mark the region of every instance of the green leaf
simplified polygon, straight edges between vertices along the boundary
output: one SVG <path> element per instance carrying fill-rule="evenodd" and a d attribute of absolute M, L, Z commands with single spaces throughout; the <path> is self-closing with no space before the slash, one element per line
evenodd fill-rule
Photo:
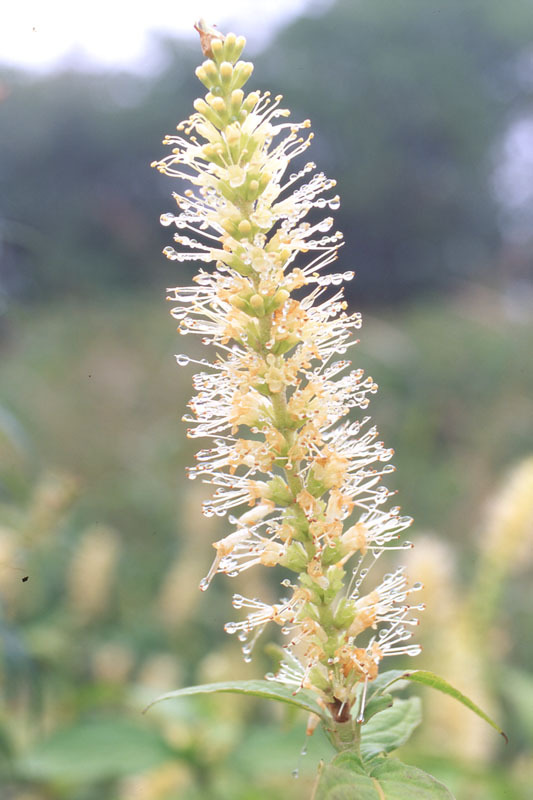
<path fill-rule="evenodd" d="M 478 706 L 471 700 L 454 687 L 449 684 L 446 680 L 430 671 L 419 670 L 411 672 L 404 672 L 400 678 L 419 683 L 438 690 L 452 697 L 467 707 L 483 719 L 503 736 L 506 742 L 508 742 L 508 737 L 500 727 Z M 390 683 L 394 683 L 397 679 L 395 679 Z"/>
<path fill-rule="evenodd" d="M 396 682 L 399 682 L 404 675 L 404 670 L 389 670 L 378 674 L 378 675 L 368 686 L 368 698 L 370 699 L 375 696 L 383 694 L 385 690 L 388 691 L 390 685 Z M 401 689 L 400 685 L 394 689 Z"/>
<path fill-rule="evenodd" d="M 445 786 L 428 774 L 416 768 L 404 764 L 396 759 L 386 758 L 377 759 L 365 768 L 358 756 L 352 753 L 343 753 L 333 759 L 332 763 L 323 769 L 313 800 L 453 800 L 453 796 Z"/>
<path fill-rule="evenodd" d="M 292 689 L 272 681 L 260 680 L 249 680 L 247 681 L 231 681 L 187 687 L 166 694 L 159 697 L 147 706 L 146 711 L 155 704 L 162 701 L 192 695 L 218 693 L 230 693 L 254 696 L 275 700 L 297 707 L 307 712 L 315 714 L 325 721 L 330 721 L 324 709 L 316 702 L 314 694 L 301 689 L 295 694 Z"/>
<path fill-rule="evenodd" d="M 363 724 L 367 724 L 372 717 L 386 709 L 392 707 L 393 703 L 393 696 L 389 693 L 384 695 L 380 695 L 373 697 L 370 701 L 366 703 L 364 710 L 364 720 Z"/>
<path fill-rule="evenodd" d="M 177 754 L 167 746 L 161 736 L 147 726 L 140 727 L 128 720 L 103 719 L 87 722 L 82 722 L 56 732 L 43 741 L 39 742 L 17 764 L 18 771 L 27 777 L 39 780 L 62 781 L 77 783 L 102 780 L 144 771 L 175 758 Z"/>
<path fill-rule="evenodd" d="M 366 775 L 360 758 L 355 753 L 342 753 L 329 764 L 322 768 L 317 787 L 313 795 L 313 800 L 381 800 L 372 779 Z"/>
<path fill-rule="evenodd" d="M 361 736 L 361 755 L 365 761 L 379 754 L 391 752 L 405 743 L 422 720 L 420 698 L 414 697 L 406 700 L 397 699 L 391 708 L 386 709 L 375 715 L 368 723 L 363 726 Z"/>
<path fill-rule="evenodd" d="M 404 683 L 400 680 L 405 672 L 398 670 L 391 670 L 378 674 L 376 679 L 369 683 L 364 711 L 364 725 L 376 714 L 392 705 L 393 697 L 389 691 L 385 692 L 392 683 L 396 682 L 393 691 L 399 691 L 404 687 Z M 359 685 L 358 699 L 353 706 L 352 711 L 353 717 L 357 714 L 360 707 L 361 694 L 363 693 L 363 684 Z"/>

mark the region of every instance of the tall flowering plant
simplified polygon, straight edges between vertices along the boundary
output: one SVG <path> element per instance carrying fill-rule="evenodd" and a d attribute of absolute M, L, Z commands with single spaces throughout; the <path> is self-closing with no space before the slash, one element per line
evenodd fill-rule
<path fill-rule="evenodd" d="M 410 641 L 420 606 L 411 599 L 422 585 L 411 582 L 402 566 L 371 583 L 375 564 L 385 552 L 411 548 L 400 536 L 412 521 L 390 503 L 391 493 L 381 482 L 392 470 L 391 455 L 364 413 L 377 384 L 345 356 L 356 344 L 361 314 L 349 312 L 340 284 L 353 278 L 353 272 L 329 273 L 343 239 L 327 212 L 339 208 L 334 182 L 301 158 L 311 143 L 310 122 L 290 122 L 279 97 L 244 89 L 254 65 L 239 59 L 246 40 L 231 33 L 226 36 L 200 22 L 198 28 L 206 61 L 195 71 L 208 93 L 194 103 L 195 112 L 163 141 L 172 151 L 152 166 L 189 186 L 174 193 L 178 211 L 161 215 L 162 225 L 175 227 L 174 243 L 163 251 L 171 260 L 201 262 L 214 268 L 200 268 L 193 285 L 169 290 L 182 334 L 196 334 L 214 350 L 213 360 L 198 360 L 201 370 L 194 378 L 196 395 L 190 402 L 188 437 L 211 440 L 208 448 L 199 450 L 188 477 L 200 477 L 216 488 L 204 507 L 204 515 L 228 515 L 231 531 L 214 545 L 216 556 L 200 587 L 204 591 L 218 572 L 233 577 L 252 567 L 284 567 L 280 601 L 273 604 L 235 593 L 232 604 L 246 615 L 225 625 L 227 633 L 238 634 L 247 661 L 257 640 L 270 622 L 280 627 L 284 653 L 278 673 L 261 680 L 182 689 L 172 695 L 197 691 L 236 691 L 267 696 L 305 708 L 315 721 L 321 720 L 337 749 L 348 752 L 352 781 L 382 778 L 396 761 L 379 757 L 401 744 L 420 720 L 417 699 L 393 701 L 393 686 L 400 677 L 432 683 L 444 691 L 454 691 L 442 680 L 423 672 L 382 671 L 384 658 L 393 655 L 417 656 L 421 648 Z M 451 797 L 444 787 L 423 773 L 410 771 L 431 798 Z M 384 743 L 380 733 L 394 726 L 398 730 Z M 317 790 L 323 792 L 329 777 L 326 769 Z M 179 365 L 195 361 L 188 356 L 178 355 Z"/>

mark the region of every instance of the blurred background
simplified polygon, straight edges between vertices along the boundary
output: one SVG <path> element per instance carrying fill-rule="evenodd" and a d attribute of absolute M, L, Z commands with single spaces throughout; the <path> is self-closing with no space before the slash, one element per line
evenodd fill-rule
<path fill-rule="evenodd" d="M 308 797 L 318 759 L 330 753 L 317 733 L 303 756 L 305 720 L 261 703 L 227 696 L 161 704 L 143 718 L 141 707 L 163 691 L 196 682 L 261 675 L 272 667 L 266 652 L 246 666 L 235 641 L 223 635 L 233 590 L 275 598 L 277 589 L 258 571 L 233 582 L 217 580 L 205 596 L 196 590 L 212 559 L 211 541 L 223 535 L 224 522 L 201 518 L 202 487 L 185 481 L 184 468 L 194 456 L 180 419 L 191 393 L 191 370 L 176 367 L 173 354 L 194 349 L 197 343 L 179 340 L 164 300 L 166 287 L 189 282 L 193 273 L 160 255 L 169 233 L 158 225 L 159 214 L 172 209 L 172 182 L 148 166 L 164 152 L 160 144 L 203 90 L 193 74 L 202 56 L 191 25 L 198 16 L 249 39 L 245 57 L 256 62 L 250 86 L 282 93 L 295 119 L 311 117 L 316 136 L 309 156 L 337 182 L 343 202 L 336 221 L 347 237 L 339 269 L 355 269 L 358 278 L 348 286 L 350 304 L 365 315 L 357 361 L 381 384 L 371 410 L 386 443 L 396 449 L 394 483 L 404 510 L 415 518 L 409 573 L 424 581 L 428 609 L 419 633 L 425 649 L 416 666 L 436 670 L 492 713 L 508 732 L 510 745 L 450 699 L 424 695 L 425 727 L 401 756 L 447 781 L 459 800 L 530 800 L 533 775 L 533 587 L 533 11 L 529 0 L 336 0 L 196 3 L 187 12 L 160 2 L 70 4 L 49 0 L 4 10 L 0 42 L 0 776 L 6 800 L 282 800 Z"/>

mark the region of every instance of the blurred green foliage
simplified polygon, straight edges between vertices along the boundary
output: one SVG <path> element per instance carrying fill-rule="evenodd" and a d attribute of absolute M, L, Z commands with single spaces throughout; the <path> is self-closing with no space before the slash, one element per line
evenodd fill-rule
<path fill-rule="evenodd" d="M 529 111 L 532 87 L 519 75 L 519 62 L 529 49 L 533 28 L 533 18 L 528 0 L 512 0 L 504 6 L 496 0 L 426 0 L 382 0 L 378 2 L 336 2 L 323 17 L 301 19 L 282 33 L 273 50 L 257 67 L 265 86 L 281 90 L 295 113 L 311 117 L 317 134 L 313 157 L 325 172 L 338 178 L 342 205 L 335 219 L 348 240 L 340 261 L 356 266 L 359 280 L 353 291 L 379 302 L 398 300 L 424 289 L 438 290 L 480 273 L 489 281 L 500 236 L 497 210 L 490 187 L 497 146 L 510 122 Z"/>
<path fill-rule="evenodd" d="M 230 615 L 230 582 L 216 581 L 207 596 L 196 591 L 212 557 L 210 542 L 222 536 L 221 522 L 201 518 L 202 487 L 184 481 L 184 469 L 194 454 L 179 421 L 191 392 L 191 370 L 176 368 L 171 354 L 182 349 L 160 301 L 163 286 L 190 281 L 158 254 L 169 235 L 157 225 L 157 214 L 172 208 L 172 184 L 147 167 L 160 154 L 158 142 L 186 114 L 200 89 L 192 70 L 200 59 L 197 46 L 161 40 L 164 68 L 156 75 L 62 73 L 39 78 L 3 69 L 0 78 L 0 246 L 0 292 L 12 301 L 0 320 L 0 777 L 7 800 L 289 800 L 309 796 L 318 758 L 328 756 L 327 744 L 315 734 L 302 758 L 304 719 L 280 718 L 263 704 L 221 697 L 163 705 L 141 718 L 140 708 L 160 693 L 194 681 L 257 677 L 269 668 L 267 658 L 243 665 L 235 642 L 225 643 L 222 627 Z M 255 85 L 284 93 L 295 118 L 311 117 L 317 135 L 308 156 L 338 181 L 343 204 L 337 222 L 348 238 L 341 260 L 360 274 L 350 288 L 355 306 L 392 302 L 386 312 L 367 313 L 357 360 L 382 387 L 370 410 L 386 442 L 397 450 L 395 482 L 403 508 L 417 520 L 413 540 L 424 541 L 420 531 L 433 530 L 447 550 L 430 553 L 453 604 L 427 597 L 429 608 L 447 608 L 448 619 L 437 619 L 422 659 L 444 658 L 436 646 L 447 625 L 467 617 L 465 659 L 490 669 L 463 677 L 492 699 L 512 743 L 504 751 L 481 740 L 477 759 L 453 750 L 453 738 L 439 744 L 434 714 L 406 758 L 450 784 L 459 800 L 530 800 L 532 761 L 531 586 L 518 567 L 493 596 L 489 621 L 468 599 L 468 587 L 478 585 L 480 511 L 509 466 L 533 453 L 533 328 L 526 295 L 515 300 L 506 293 L 514 275 L 504 272 L 499 212 L 490 189 L 496 155 L 509 125 L 528 112 L 532 86 L 520 68 L 531 42 L 533 22 L 529 0 L 387 0 L 333 3 L 326 15 L 298 18 L 256 60 Z M 265 577 L 243 575 L 238 590 L 254 596 Z M 439 552 L 455 553 L 449 575 Z M 458 293 L 453 302 L 436 295 L 451 287 Z M 414 303 L 415 296 L 430 290 L 434 299 Z M 483 629 L 482 644 L 471 633 Z"/>
<path fill-rule="evenodd" d="M 359 273 L 355 294 L 383 303 L 426 291 L 456 286 L 476 273 L 497 278 L 500 243 L 499 211 L 491 187 L 498 150 L 510 125 L 528 113 L 533 85 L 523 70 L 533 32 L 530 0 L 470 0 L 383 0 L 379 3 L 339 0 L 322 15 L 301 18 L 288 27 L 257 57 L 254 84 L 283 93 L 295 117 L 311 117 L 317 136 L 309 156 L 332 177 L 338 177 L 342 205 L 336 221 L 348 239 L 340 260 Z M 203 91 L 192 70 L 201 59 L 196 45 L 161 41 L 163 71 L 150 75 L 61 73 L 41 79 L 3 70 L 0 79 L 2 101 L 0 182 L 3 254 L 0 278 L 5 291 L 26 296 L 95 292 L 105 288 L 165 283 L 169 273 L 158 253 L 165 237 L 154 222 L 155 213 L 172 207 L 170 184 L 147 165 L 161 154 L 158 143 L 191 108 L 192 99 Z"/>
<path fill-rule="evenodd" d="M 299 798 L 308 796 L 318 758 L 328 756 L 328 745 L 315 734 L 307 757 L 298 756 L 304 742 L 305 719 L 283 720 L 263 702 L 222 697 L 162 704 L 142 718 L 140 708 L 162 692 L 195 681 L 259 677 L 271 667 L 265 657 L 244 665 L 234 640 L 225 641 L 221 626 L 231 615 L 229 582 L 217 581 L 205 596 L 196 589 L 210 562 L 211 541 L 221 536 L 223 522 L 200 517 L 201 485 L 185 482 L 183 469 L 193 456 L 178 419 L 190 395 L 190 370 L 174 366 L 172 353 L 182 348 L 155 296 L 127 294 L 84 303 L 70 302 L 40 309 L 11 308 L 1 367 L 2 442 L 0 461 L 2 552 L 1 559 L 3 710 L 0 715 L 3 778 L 16 800 L 134 800 L 136 790 L 141 800 Z M 468 585 L 475 585 L 480 511 L 505 466 L 531 453 L 532 376 L 523 365 L 533 343 L 533 326 L 510 322 L 496 296 L 483 293 L 458 302 L 415 308 L 383 319 L 367 317 L 357 360 L 381 383 L 372 410 L 386 441 L 396 447 L 397 482 L 403 507 L 417 518 L 413 537 L 423 553 L 421 529 L 431 527 L 441 535 L 457 561 L 457 574 L 447 578 L 441 553 L 430 554 L 458 607 L 450 606 L 447 619 L 430 620 L 423 638 L 429 647 L 418 664 L 446 672 L 437 642 L 461 649 L 456 631 L 447 628 L 467 614 Z M 486 677 L 458 674 L 453 682 L 481 703 L 486 694 L 501 697 L 501 706 L 493 714 L 512 737 L 505 751 L 490 728 L 483 738 L 494 767 L 440 750 L 438 728 L 427 727 L 405 758 L 451 784 L 459 800 L 481 797 L 526 800 L 531 748 L 529 706 L 518 698 L 531 691 L 529 626 L 533 597 L 524 570 L 514 575 L 511 590 L 500 592 L 483 641 L 488 653 Z M 238 590 L 252 594 L 277 590 L 257 585 L 265 576 L 244 574 Z M 477 664 L 481 651 L 471 635 L 469 657 Z M 438 595 L 427 603 L 442 614 L 445 604 Z M 505 623 L 507 645 L 498 642 L 499 624 Z M 519 696 L 502 658 L 522 688 Z M 289 776 L 299 766 L 302 776 L 295 782 Z M 117 746 L 103 746 L 110 736 Z"/>

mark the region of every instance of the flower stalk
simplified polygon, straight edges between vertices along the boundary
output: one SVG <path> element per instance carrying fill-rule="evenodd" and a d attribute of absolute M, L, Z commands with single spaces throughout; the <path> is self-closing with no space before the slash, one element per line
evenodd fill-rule
<path fill-rule="evenodd" d="M 197 464 L 188 471 L 216 488 L 204 507 L 204 515 L 228 515 L 233 530 L 214 544 L 216 558 L 199 588 L 205 590 L 218 572 L 233 577 L 254 566 L 284 567 L 290 575 L 282 580 L 283 597 L 275 604 L 234 594 L 233 607 L 246 610 L 245 618 L 226 623 L 225 630 L 241 639 L 245 660 L 249 660 L 255 643 L 269 622 L 278 625 L 284 638 L 284 657 L 277 675 L 266 676 L 295 690 L 310 689 L 330 712 L 338 748 L 356 747 L 364 711 L 367 685 L 377 677 L 382 660 L 391 655 L 417 655 L 420 647 L 409 643 L 420 605 L 411 605 L 410 597 L 421 585 L 411 585 L 400 567 L 369 588 L 368 573 L 384 552 L 412 547 L 399 537 L 412 520 L 387 504 L 392 494 L 380 481 L 394 469 L 389 462 L 393 452 L 385 447 L 364 411 L 378 386 L 359 369 L 353 369 L 345 354 L 356 344 L 361 315 L 349 312 L 340 284 L 353 278 L 353 272 L 327 274 L 343 241 L 332 217 L 316 213 L 339 208 L 339 196 L 330 194 L 336 183 L 300 158 L 311 143 L 310 122 L 287 122 L 289 112 L 267 93 L 243 91 L 254 67 L 240 58 L 246 40 L 231 33 L 225 36 L 201 23 L 197 24 L 206 60 L 195 72 L 208 93 L 194 102 L 195 112 L 162 142 L 172 148 L 171 154 L 152 165 L 165 174 L 189 183 L 189 188 L 173 195 L 179 212 L 162 214 L 161 224 L 176 227 L 175 243 L 164 250 L 170 260 L 205 262 L 215 269 L 200 269 L 193 286 L 170 288 L 168 298 L 178 304 L 171 310 L 182 334 L 195 334 L 214 349 L 213 361 L 177 355 L 178 364 L 197 363 L 201 369 L 194 377 L 195 396 L 190 402 L 188 437 L 212 439 L 210 446 L 197 452 Z M 288 172 L 293 159 L 299 160 L 294 172 Z"/>

